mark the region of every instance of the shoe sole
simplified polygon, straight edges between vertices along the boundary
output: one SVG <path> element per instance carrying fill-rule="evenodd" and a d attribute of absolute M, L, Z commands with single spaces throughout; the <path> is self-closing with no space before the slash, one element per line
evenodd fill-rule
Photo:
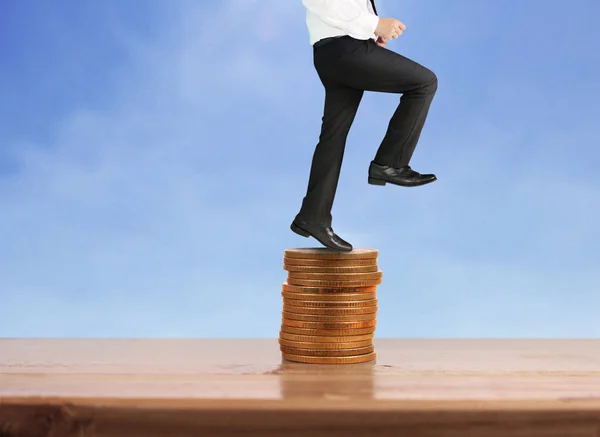
<path fill-rule="evenodd" d="M 290 227 L 291 230 L 295 233 L 306 238 L 311 237 L 315 238 L 320 243 L 324 246 L 331 250 L 342 252 L 348 252 L 352 251 L 352 248 L 348 250 L 347 250 L 331 247 L 313 235 L 298 226 L 294 223 L 292 223 Z"/>
<path fill-rule="evenodd" d="M 375 178 L 371 177 L 368 178 L 368 183 L 371 185 L 381 186 L 385 186 L 387 182 L 388 183 L 399 186 L 406 187 L 413 187 L 422 186 L 436 181 L 438 179 L 436 178 L 432 180 L 420 183 L 410 184 L 402 184 Z"/>
<path fill-rule="evenodd" d="M 290 228 L 291 228 L 292 231 L 299 235 L 307 238 L 311 236 L 312 235 L 308 232 L 299 227 L 294 223 L 292 223 Z"/>

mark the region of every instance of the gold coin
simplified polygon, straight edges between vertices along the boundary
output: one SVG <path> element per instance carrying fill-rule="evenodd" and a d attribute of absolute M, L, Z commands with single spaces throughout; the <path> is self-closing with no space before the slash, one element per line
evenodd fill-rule
<path fill-rule="evenodd" d="M 303 266 L 326 267 L 344 267 L 367 266 L 372 267 L 378 265 L 376 258 L 366 259 L 319 259 L 297 258 L 290 258 L 284 256 L 283 260 L 284 266 Z"/>
<path fill-rule="evenodd" d="M 307 342 L 300 342 L 283 339 L 279 339 L 279 344 L 285 347 L 289 347 L 297 349 L 320 350 L 330 350 L 335 351 L 345 349 L 351 349 L 361 348 L 374 345 L 372 339 L 362 341 L 348 342 L 344 343 L 340 342 L 331 343 Z M 288 351 L 290 353 L 294 352 Z"/>
<path fill-rule="evenodd" d="M 347 293 L 355 293 L 374 292 L 378 291 L 376 286 L 344 287 L 317 287 L 297 286 L 284 282 L 282 285 L 283 292 L 284 291 L 296 293 L 316 293 L 321 294 L 334 293 L 338 293 L 342 292 Z"/>
<path fill-rule="evenodd" d="M 287 283 L 291 285 L 306 286 L 318 288 L 321 287 L 335 288 L 358 287 L 376 286 L 382 282 L 382 279 L 374 280 L 357 280 L 353 281 L 335 280 L 313 280 L 301 278 L 289 277 L 288 275 Z"/>
<path fill-rule="evenodd" d="M 323 273 L 301 272 L 288 272 L 288 278 L 316 280 L 339 281 L 371 281 L 380 280 L 382 277 L 382 272 L 380 269 L 379 271 L 367 273 Z"/>
<path fill-rule="evenodd" d="M 319 357 L 282 353 L 282 358 L 287 361 L 294 362 L 312 364 L 352 364 L 368 362 L 376 359 L 376 352 L 357 356 L 337 357 Z"/>
<path fill-rule="evenodd" d="M 329 310 L 344 309 L 353 309 L 377 307 L 378 299 L 373 299 L 358 301 L 329 301 L 331 300 L 323 301 L 306 301 L 295 299 L 283 298 L 283 303 L 284 307 L 288 306 L 291 308 L 295 308 L 295 310 L 290 310 L 290 312 L 299 312 L 298 309 L 325 309 Z"/>
<path fill-rule="evenodd" d="M 294 320 L 282 318 L 282 325 L 284 325 L 308 329 L 342 329 L 363 328 L 372 327 L 376 326 L 377 319 L 368 321 L 352 322 L 347 321 L 331 322 L 322 321 L 318 322 L 303 321 L 299 320 Z"/>
<path fill-rule="evenodd" d="M 331 337 L 335 336 L 346 337 L 352 337 L 362 335 L 373 335 L 376 330 L 376 326 L 364 328 L 321 329 L 299 328 L 297 327 L 284 325 L 282 324 L 280 329 L 283 333 L 307 336 L 324 337 Z"/>
<path fill-rule="evenodd" d="M 362 355 L 374 352 L 374 345 L 351 349 L 328 350 L 320 349 L 302 349 L 284 346 L 280 346 L 280 351 L 287 354 L 300 355 L 306 356 L 327 357 L 334 357 L 353 356 Z"/>
<path fill-rule="evenodd" d="M 376 320 L 376 313 L 364 314 L 336 315 L 338 316 L 330 315 L 306 314 L 291 313 L 284 311 L 282 313 L 284 319 L 290 320 L 294 320 L 312 322 L 354 322 L 371 321 Z"/>
<path fill-rule="evenodd" d="M 332 267 L 302 266 L 292 265 L 286 266 L 284 263 L 284 269 L 290 272 L 298 273 L 315 274 L 337 274 L 360 273 L 372 273 L 378 271 L 378 265 L 368 266 L 360 266 L 338 267 Z"/>
<path fill-rule="evenodd" d="M 284 256 L 291 258 L 325 259 L 369 259 L 378 257 L 378 250 L 374 249 L 360 248 L 356 248 L 349 252 L 342 252 L 336 251 L 326 248 L 297 248 L 293 249 L 285 249 Z"/>
<path fill-rule="evenodd" d="M 378 310 L 378 306 L 370 306 L 358 308 L 325 308 L 301 307 L 283 304 L 283 311 L 286 313 L 290 313 L 308 315 L 342 316 L 349 316 L 369 314 L 375 314 Z"/>
<path fill-rule="evenodd" d="M 306 302 L 315 301 L 341 301 L 345 302 L 350 301 L 369 301 L 376 298 L 376 293 L 372 292 L 360 293 L 331 293 L 327 294 L 307 293 L 295 293 L 283 291 L 281 293 L 284 299 L 298 300 Z"/>
<path fill-rule="evenodd" d="M 352 343 L 366 341 L 372 341 L 374 337 L 373 334 L 369 334 L 348 336 L 323 336 L 307 335 L 291 334 L 280 330 L 279 335 L 280 340 L 292 341 L 302 343 Z"/>

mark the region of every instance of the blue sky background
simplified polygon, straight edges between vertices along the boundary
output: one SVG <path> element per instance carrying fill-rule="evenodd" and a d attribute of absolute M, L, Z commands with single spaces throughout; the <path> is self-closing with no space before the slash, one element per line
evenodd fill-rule
<path fill-rule="evenodd" d="M 301 0 L 229 0 L 211 1 L 105 0 L 101 2 L 2 0 L 0 7 L 0 336 L 153 337 L 276 337 L 280 323 L 283 250 L 290 247 L 315 247 L 319 243 L 296 236 L 288 229 L 304 194 L 322 112 L 323 90 L 314 70 Z M 389 47 L 424 64 L 438 74 L 439 89 L 411 166 L 420 171 L 437 173 L 437 183 L 416 189 L 367 186 L 367 169 L 399 99 L 397 95 L 366 93 L 350 135 L 333 212 L 333 228 L 357 247 L 379 248 L 383 282 L 379 287 L 378 337 L 584 337 L 600 336 L 600 49 L 600 3 L 594 0 L 532 0 L 505 2 L 473 0 L 379 0 L 379 13 L 403 20 L 408 30 Z"/>

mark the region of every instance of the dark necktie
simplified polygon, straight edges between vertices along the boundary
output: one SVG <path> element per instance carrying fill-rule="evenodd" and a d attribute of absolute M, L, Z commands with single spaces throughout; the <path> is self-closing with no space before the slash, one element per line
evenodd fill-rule
<path fill-rule="evenodd" d="M 377 11 L 375 5 L 375 4 L 374 0 L 370 0 L 370 2 L 372 6 L 376 16 L 377 14 L 378 16 Z"/>

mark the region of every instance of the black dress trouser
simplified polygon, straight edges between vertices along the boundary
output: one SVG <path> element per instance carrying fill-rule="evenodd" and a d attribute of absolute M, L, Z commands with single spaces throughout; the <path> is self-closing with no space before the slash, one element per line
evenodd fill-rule
<path fill-rule="evenodd" d="M 378 46 L 373 39 L 361 40 L 345 35 L 314 48 L 314 66 L 325 89 L 325 100 L 320 137 L 313 156 L 307 191 L 296 218 L 327 227 L 332 223 L 331 211 L 338 183 L 347 136 L 355 116 L 364 91 L 402 93 L 399 105 L 391 119 L 386 133 L 373 159 L 377 164 L 398 167 L 408 165 L 418 141 L 437 87 L 437 78 L 433 72 L 419 64 L 395 52 Z"/>

